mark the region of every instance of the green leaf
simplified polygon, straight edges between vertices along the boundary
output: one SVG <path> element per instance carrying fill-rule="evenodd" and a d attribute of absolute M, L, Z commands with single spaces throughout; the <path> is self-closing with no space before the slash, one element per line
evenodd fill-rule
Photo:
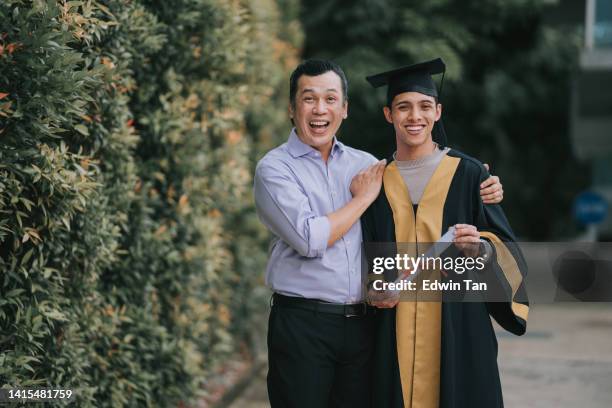
<path fill-rule="evenodd" d="M 83 125 L 79 124 L 77 125 L 75 125 L 75 129 L 80 133 L 83 135 L 88 136 L 89 136 L 89 132 L 87 127 Z"/>
<path fill-rule="evenodd" d="M 16 297 L 22 293 L 26 292 L 25 291 L 25 289 L 17 288 L 18 289 L 14 289 L 6 293 L 6 295 L 5 295 L 7 298 Z"/>

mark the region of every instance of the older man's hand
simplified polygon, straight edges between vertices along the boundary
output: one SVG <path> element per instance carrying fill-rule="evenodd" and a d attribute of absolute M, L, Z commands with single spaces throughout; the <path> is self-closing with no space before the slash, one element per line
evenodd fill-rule
<path fill-rule="evenodd" d="M 386 160 L 383 159 L 355 175 L 352 180 L 350 187 L 350 190 L 354 198 L 362 198 L 370 203 L 374 201 L 379 194 L 382 184 L 382 179 L 386 164 Z"/>
<path fill-rule="evenodd" d="M 391 308 L 395 307 L 398 303 L 400 299 L 400 292 L 377 291 L 373 289 L 368 290 L 368 295 L 369 303 L 373 306 L 380 308 Z"/>

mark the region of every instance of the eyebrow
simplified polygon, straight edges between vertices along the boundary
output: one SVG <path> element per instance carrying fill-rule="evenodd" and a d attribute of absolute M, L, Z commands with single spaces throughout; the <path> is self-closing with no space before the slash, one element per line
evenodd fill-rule
<path fill-rule="evenodd" d="M 317 92 L 314 89 L 310 88 L 306 88 L 302 90 L 302 94 L 308 92 Z M 327 92 L 339 93 L 339 91 L 337 89 L 333 88 L 329 88 L 324 91 Z"/>
<path fill-rule="evenodd" d="M 423 103 L 432 104 L 432 106 L 435 102 L 428 99 L 423 99 L 413 103 L 415 103 L 416 104 L 425 104 Z M 403 100 L 401 100 L 394 105 L 396 106 L 407 104 L 412 104 L 413 102 L 411 101 Z"/>

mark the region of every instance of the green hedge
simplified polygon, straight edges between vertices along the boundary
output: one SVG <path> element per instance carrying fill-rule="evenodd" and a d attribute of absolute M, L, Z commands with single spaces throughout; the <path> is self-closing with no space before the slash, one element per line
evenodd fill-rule
<path fill-rule="evenodd" d="M 261 283 L 266 235 L 255 219 L 250 193 L 254 157 L 286 136 L 286 84 L 289 70 L 294 66 L 301 37 L 295 0 L 59 1 L 5 0 L 0 5 L 0 386 L 51 386 L 78 389 L 79 406 L 168 406 L 196 401 L 214 370 L 230 356 L 244 349 L 254 308 L 251 300 L 254 288 Z"/>

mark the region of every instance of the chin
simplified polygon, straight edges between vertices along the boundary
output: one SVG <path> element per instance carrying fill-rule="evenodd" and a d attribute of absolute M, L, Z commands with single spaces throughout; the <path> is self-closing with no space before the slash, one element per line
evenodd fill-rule
<path fill-rule="evenodd" d="M 333 137 L 333 135 L 323 135 L 325 136 L 316 135 L 318 136 L 310 137 L 311 143 L 312 141 L 312 146 L 321 147 L 322 147 L 328 144 L 332 141 Z"/>
<path fill-rule="evenodd" d="M 308 133 L 308 137 L 311 141 L 317 145 L 324 145 L 328 143 L 332 140 L 335 133 L 332 128 L 328 128 L 324 133 L 314 133 L 309 131 Z"/>
<path fill-rule="evenodd" d="M 423 136 L 414 136 L 410 135 L 412 136 L 406 136 L 402 138 L 403 143 L 408 146 L 411 147 L 418 147 L 422 145 L 427 141 L 427 137 Z"/>

